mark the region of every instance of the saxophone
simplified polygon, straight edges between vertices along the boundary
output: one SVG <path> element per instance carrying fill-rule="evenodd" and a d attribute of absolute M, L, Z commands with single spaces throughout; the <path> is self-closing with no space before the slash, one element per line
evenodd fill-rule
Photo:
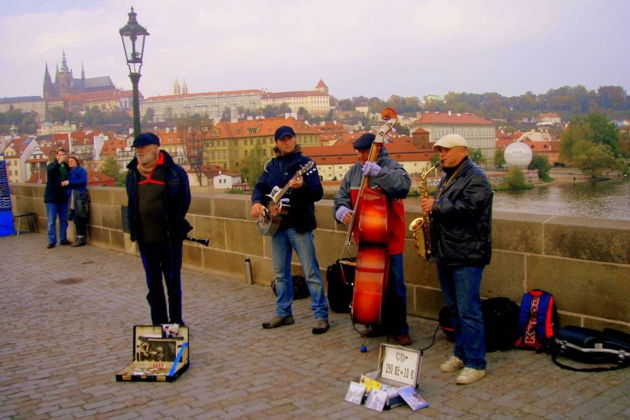
<path fill-rule="evenodd" d="M 417 252 L 418 256 L 427 260 L 430 258 L 432 250 L 430 230 L 430 214 L 423 214 L 422 216 L 413 220 L 410 224 L 408 228 L 413 234 L 414 244 L 418 250 Z M 427 197 L 429 196 L 426 179 L 430 172 L 439 167 L 440 163 L 439 162 L 421 174 L 419 188 L 420 198 Z"/>

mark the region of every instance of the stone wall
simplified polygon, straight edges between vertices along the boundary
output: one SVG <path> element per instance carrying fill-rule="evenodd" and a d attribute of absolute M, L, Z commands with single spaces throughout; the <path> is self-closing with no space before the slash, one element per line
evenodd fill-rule
<path fill-rule="evenodd" d="M 484 298 L 506 296 L 519 303 L 523 293 L 533 288 L 541 288 L 554 294 L 558 303 L 561 325 L 573 324 L 597 329 L 611 327 L 630 332 L 630 223 L 626 221 L 504 212 L 495 211 L 493 215 L 493 255 L 491 264 L 485 270 L 481 293 Z M 188 219 L 195 229 L 189 234 L 194 237 L 211 239 L 208 247 L 185 241 L 184 264 L 189 269 L 220 273 L 245 282 L 244 258 L 251 259 L 254 282 L 267 285 L 272 281 L 270 238 L 259 235 L 255 222 L 249 219 L 249 196 L 229 194 L 210 194 L 196 193 L 193 197 Z M 136 246 L 122 230 L 121 208 L 126 204 L 126 194 L 122 188 L 96 187 L 90 189 L 92 199 L 88 238 L 91 245 L 133 254 L 137 253 Z M 408 289 L 408 313 L 412 315 L 435 319 L 442 304 L 435 266 L 417 257 L 412 239 L 408 236 L 404 259 L 405 277 Z M 319 261 L 323 271 L 340 256 L 346 229 L 332 221 L 331 200 L 323 200 L 315 206 L 319 227 L 315 232 Z M 43 185 L 20 184 L 11 186 L 14 212 L 34 211 L 38 216 L 38 230 L 44 234 L 46 230 L 46 214 L 43 199 Z M 407 222 L 418 216 L 417 198 L 407 200 Z M 293 271 L 297 274 L 301 271 L 295 256 Z"/>

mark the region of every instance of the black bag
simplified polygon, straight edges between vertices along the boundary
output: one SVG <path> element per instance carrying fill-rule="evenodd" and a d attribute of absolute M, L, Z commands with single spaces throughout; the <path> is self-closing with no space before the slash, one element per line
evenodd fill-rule
<path fill-rule="evenodd" d="M 513 301 L 506 297 L 496 297 L 482 301 L 482 311 L 483 315 L 486 340 L 486 352 L 492 352 L 498 350 L 504 351 L 512 348 L 519 335 L 519 306 Z"/>
<path fill-rule="evenodd" d="M 518 326 L 519 306 L 513 301 L 506 297 L 496 297 L 487 299 L 481 302 L 481 307 L 484 324 L 486 343 L 486 351 L 491 352 L 499 350 L 507 350 L 512 348 L 518 336 Z M 455 334 L 447 306 L 440 310 L 439 321 L 440 327 L 446 337 L 449 341 L 453 341 Z"/>
<path fill-rule="evenodd" d="M 595 372 L 619 369 L 628 366 L 630 362 L 630 335 L 620 331 L 608 328 L 601 331 L 575 326 L 567 326 L 559 329 L 555 338 L 552 350 L 552 358 L 555 364 L 565 369 L 586 372 Z M 589 364 L 608 364 L 613 366 L 604 367 L 579 368 L 566 365 L 558 361 L 557 357 L 564 357 L 579 362 Z"/>
<path fill-rule="evenodd" d="M 293 293 L 293 299 L 303 299 L 310 296 L 310 292 L 308 289 L 305 278 L 304 276 L 292 275 Z M 271 287 L 275 295 L 277 296 L 276 283 L 276 278 L 271 283 Z"/>
<path fill-rule="evenodd" d="M 328 300 L 331 310 L 338 313 L 345 313 L 350 312 L 350 308 L 353 296 L 353 291 L 355 271 L 355 266 L 349 264 L 354 264 L 357 258 L 351 258 L 347 259 L 341 259 L 327 267 L 326 275 L 328 286 Z"/>

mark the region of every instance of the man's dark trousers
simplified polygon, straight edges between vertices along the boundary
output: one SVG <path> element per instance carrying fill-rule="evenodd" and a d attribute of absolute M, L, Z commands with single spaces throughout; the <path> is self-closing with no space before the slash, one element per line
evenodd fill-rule
<path fill-rule="evenodd" d="M 151 316 L 153 325 L 172 323 L 184 324 L 182 317 L 182 300 L 181 277 L 182 255 L 182 242 L 172 243 L 156 243 L 148 244 L 139 242 L 139 249 L 146 275 L 146 279 L 149 292 L 147 297 L 151 310 Z M 168 296 L 168 313 L 165 299 L 162 277 L 164 275 Z"/>

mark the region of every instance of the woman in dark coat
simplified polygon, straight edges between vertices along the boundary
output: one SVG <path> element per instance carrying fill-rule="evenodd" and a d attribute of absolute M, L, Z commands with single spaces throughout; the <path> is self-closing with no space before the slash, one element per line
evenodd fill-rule
<path fill-rule="evenodd" d="M 76 235 L 76 241 L 70 245 L 76 247 L 85 245 L 87 243 L 86 239 L 89 207 L 89 195 L 87 189 L 87 173 L 75 156 L 68 157 L 68 165 L 70 169 L 67 180 L 62 182 L 62 185 L 68 187 L 67 191 L 69 201 L 68 220 L 73 220 L 75 225 Z"/>

